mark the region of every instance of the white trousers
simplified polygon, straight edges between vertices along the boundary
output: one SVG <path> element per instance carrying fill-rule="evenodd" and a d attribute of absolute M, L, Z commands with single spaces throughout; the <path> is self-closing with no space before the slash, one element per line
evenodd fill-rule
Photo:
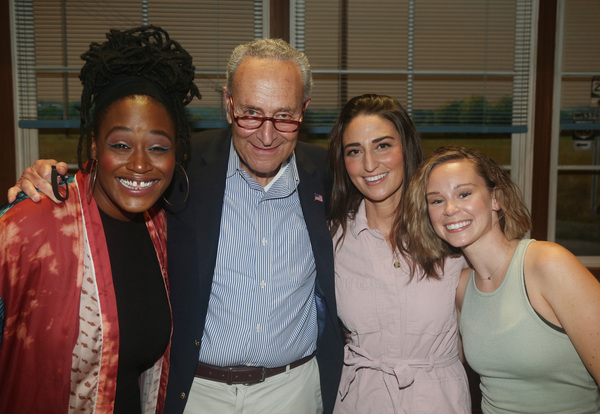
<path fill-rule="evenodd" d="M 264 382 L 251 385 L 231 385 L 201 378 L 195 378 L 190 391 L 184 414 L 309 414 L 321 414 L 323 411 L 318 364 L 315 357 L 308 362 L 293 369 L 288 369 L 283 373 L 267 378 Z"/>

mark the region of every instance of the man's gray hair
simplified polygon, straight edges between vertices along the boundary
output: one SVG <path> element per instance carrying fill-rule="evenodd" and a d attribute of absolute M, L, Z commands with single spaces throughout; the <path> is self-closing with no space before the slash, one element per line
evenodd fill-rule
<path fill-rule="evenodd" d="M 247 57 L 253 57 L 265 59 L 270 59 L 282 61 L 290 61 L 296 64 L 299 68 L 301 72 L 303 80 L 303 100 L 306 101 L 311 95 L 313 82 L 311 69 L 307 58 L 304 53 L 294 48 L 284 40 L 280 39 L 275 39 L 265 38 L 255 40 L 251 42 L 239 45 L 234 49 L 229 59 L 227 66 L 227 89 L 230 94 L 233 92 L 233 82 L 235 74 L 242 61 Z"/>

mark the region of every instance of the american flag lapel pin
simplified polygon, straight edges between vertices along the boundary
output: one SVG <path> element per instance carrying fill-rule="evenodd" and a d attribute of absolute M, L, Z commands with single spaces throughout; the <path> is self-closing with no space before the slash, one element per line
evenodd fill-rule
<path fill-rule="evenodd" d="M 314 200 L 319 202 L 323 202 L 323 196 L 320 194 L 314 193 Z"/>

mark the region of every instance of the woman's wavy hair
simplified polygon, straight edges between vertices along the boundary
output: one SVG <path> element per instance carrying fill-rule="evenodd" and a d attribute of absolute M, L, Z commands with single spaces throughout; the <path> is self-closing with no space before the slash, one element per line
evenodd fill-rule
<path fill-rule="evenodd" d="M 461 255 L 461 250 L 452 246 L 437 235 L 429 218 L 426 194 L 429 178 L 433 169 L 443 163 L 458 161 L 467 161 L 473 164 L 491 192 L 493 192 L 500 208 L 497 212 L 499 225 L 502 231 L 509 240 L 523 238 L 531 228 L 531 221 L 529 212 L 523 201 L 519 188 L 512 182 L 509 172 L 496 163 L 492 158 L 478 151 L 468 148 L 453 146 L 445 146 L 439 148 L 428 157 L 419 168 L 413 177 L 408 188 L 402 213 L 402 232 L 405 236 L 404 252 L 409 253 L 415 262 L 410 273 L 422 272 L 428 276 L 439 275 L 443 268 L 443 261 L 446 257 Z"/>
<path fill-rule="evenodd" d="M 399 102 L 390 96 L 374 94 L 364 94 L 350 99 L 343 108 L 330 134 L 329 153 L 329 164 L 333 180 L 330 204 L 329 222 L 331 235 L 335 235 L 338 229 L 342 228 L 342 235 L 338 240 L 336 248 L 345 237 L 347 229 L 347 221 L 354 218 L 360 204 L 364 197 L 351 181 L 345 166 L 344 154 L 343 137 L 345 130 L 352 120 L 359 116 L 375 115 L 391 122 L 400 134 L 404 163 L 404 183 L 402 189 L 402 199 L 406 190 L 407 184 L 423 158 L 423 153 L 420 136 L 411 119 Z M 399 237 L 392 237 L 391 242 L 398 247 L 400 242 Z M 400 208 L 395 216 L 399 216 Z"/>
<path fill-rule="evenodd" d="M 166 93 L 171 101 L 169 109 L 173 112 L 176 134 L 175 141 L 177 162 L 183 163 L 189 151 L 190 137 L 188 118 L 184 107 L 195 97 L 201 98 L 198 88 L 194 82 L 195 68 L 192 63 L 192 57 L 179 43 L 171 39 L 168 33 L 159 27 L 149 25 L 123 30 L 111 29 L 106 35 L 107 40 L 102 43 L 93 42 L 87 51 L 80 56 L 85 62 L 79 76 L 83 86 L 80 114 L 80 135 L 78 147 L 78 158 L 79 168 L 83 166 L 82 153 L 85 140 L 88 160 L 90 156 L 92 137 L 105 112 L 95 113 L 94 106 L 98 94 L 108 85 L 115 81 L 129 76 L 143 78 L 160 86 Z"/>

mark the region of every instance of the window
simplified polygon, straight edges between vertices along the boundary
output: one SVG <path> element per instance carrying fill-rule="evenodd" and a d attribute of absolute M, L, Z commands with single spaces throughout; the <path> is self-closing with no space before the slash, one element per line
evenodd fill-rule
<path fill-rule="evenodd" d="M 298 0 L 290 2 L 290 42 L 306 53 L 313 67 L 315 84 L 312 100 L 301 133 L 301 138 L 326 143 L 327 135 L 342 105 L 349 97 L 368 92 L 388 94 L 402 101 L 423 134 L 426 150 L 448 143 L 478 147 L 512 169 L 514 179 L 522 186 L 528 185 L 526 169 L 521 161 L 529 136 L 532 42 L 533 0 L 458 0 L 451 2 L 436 0 L 381 0 L 375 3 L 356 0 Z M 269 2 L 233 0 L 211 1 L 107 0 L 99 1 L 13 0 L 16 32 L 20 171 L 38 157 L 51 157 L 75 163 L 76 143 L 79 136 L 77 107 L 80 91 L 77 75 L 81 65 L 79 57 L 92 41 L 102 41 L 108 28 L 126 28 L 142 24 L 161 25 L 193 55 L 203 99 L 190 107 L 195 128 L 213 128 L 225 125 L 221 87 L 225 84 L 225 64 L 230 51 L 238 43 L 269 35 Z"/>
<path fill-rule="evenodd" d="M 555 77 L 554 126 L 552 152 L 552 182 L 557 184 L 550 192 L 549 237 L 579 256 L 586 265 L 600 268 L 600 102 L 600 57 L 598 53 L 598 26 L 596 17 L 600 12 L 600 3 L 581 0 L 571 0 L 558 2 L 557 68 Z"/>
<path fill-rule="evenodd" d="M 217 128 L 225 125 L 221 87 L 225 84 L 225 66 L 231 50 L 240 43 L 264 36 L 263 1 L 226 0 L 204 1 L 186 0 L 165 2 L 157 0 L 105 0 L 99 1 L 13 0 L 16 41 L 16 74 L 19 128 L 19 161 L 17 167 L 20 171 L 39 157 L 54 158 L 67 161 L 76 169 L 76 151 L 79 134 L 79 115 L 77 109 L 81 91 L 78 75 L 82 62 L 79 57 L 93 41 L 101 42 L 110 28 L 124 29 L 144 24 L 161 25 L 193 55 L 197 73 L 197 83 L 202 95 L 202 100 L 193 102 L 189 107 L 194 128 Z"/>
<path fill-rule="evenodd" d="M 478 148 L 490 154 L 499 162 L 513 168 L 513 176 L 520 184 L 525 182 L 517 176 L 526 174 L 519 164 L 519 146 L 527 137 L 530 107 L 529 92 L 532 51 L 532 1 L 494 1 L 464 0 L 449 2 L 430 0 L 382 0 L 374 3 L 357 0 L 306 0 L 299 3 L 296 24 L 293 33 L 296 45 L 304 50 L 313 65 L 315 87 L 310 109 L 307 113 L 306 130 L 325 138 L 341 106 L 349 97 L 368 92 L 388 94 L 400 100 L 407 109 L 423 135 L 426 151 L 450 143 Z"/>

